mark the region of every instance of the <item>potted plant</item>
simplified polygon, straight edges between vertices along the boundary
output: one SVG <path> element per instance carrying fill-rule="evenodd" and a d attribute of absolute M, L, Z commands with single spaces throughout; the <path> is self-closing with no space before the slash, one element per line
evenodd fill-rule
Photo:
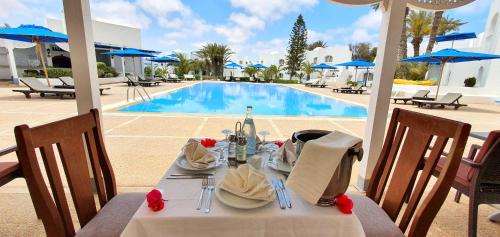
<path fill-rule="evenodd" d="M 464 81 L 465 88 L 466 87 L 474 87 L 476 85 L 477 79 L 474 77 L 468 77 L 470 78 L 466 78 Z"/>

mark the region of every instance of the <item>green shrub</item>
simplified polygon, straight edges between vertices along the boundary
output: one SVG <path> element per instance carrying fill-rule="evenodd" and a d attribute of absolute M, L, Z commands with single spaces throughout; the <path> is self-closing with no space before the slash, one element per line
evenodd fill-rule
<path fill-rule="evenodd" d="M 152 74 L 152 68 L 150 66 L 146 66 L 144 69 L 144 75 L 148 77 L 150 77 Z"/>
<path fill-rule="evenodd" d="M 275 79 L 274 78 L 273 83 L 286 84 L 299 84 L 299 81 L 297 80 L 287 80 L 279 79 Z"/>
<path fill-rule="evenodd" d="M 428 70 L 428 65 L 425 63 L 399 63 L 397 66 L 395 74 L 395 78 L 402 79 L 413 80 L 418 81 L 425 80 L 425 77 Z"/>
<path fill-rule="evenodd" d="M 464 81 L 465 88 L 466 87 L 474 87 L 476 85 L 477 79 L 474 77 L 468 77 L 470 78 L 466 78 Z"/>
<path fill-rule="evenodd" d="M 72 72 L 71 69 L 61 68 L 47 68 L 48 77 L 51 78 L 57 78 L 67 76 L 71 77 L 72 76 Z"/>
<path fill-rule="evenodd" d="M 116 70 L 115 68 L 108 66 L 105 63 L 101 62 L 97 62 L 96 65 L 97 65 L 98 77 L 102 78 L 111 77 L 115 77 L 119 75 Z"/>

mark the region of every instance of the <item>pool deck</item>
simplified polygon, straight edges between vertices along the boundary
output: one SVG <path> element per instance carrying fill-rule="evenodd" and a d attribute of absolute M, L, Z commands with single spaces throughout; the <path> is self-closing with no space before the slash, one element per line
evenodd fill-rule
<path fill-rule="evenodd" d="M 106 145 L 115 173 L 119 192 L 142 191 L 151 189 L 175 159 L 178 152 L 189 137 L 202 137 L 223 138 L 222 129 L 232 129 L 236 121 L 243 119 L 243 116 L 225 115 L 172 114 L 152 113 L 131 113 L 117 112 L 117 108 L 126 105 L 126 84 L 113 84 L 106 95 L 100 96 L 103 107 L 103 119 Z M 17 87 L 0 84 L 0 149 L 15 144 L 13 127 L 20 124 L 26 124 L 33 126 L 76 115 L 76 103 L 74 99 L 41 98 L 35 95 L 32 99 L 25 99 L 22 94 L 11 92 Z M 0 188 L 0 209 L 3 213 L 0 217 L 0 236 L 44 236 L 43 224 L 36 218 L 24 180 L 18 179 Z M 365 134 L 365 119 L 353 118 L 255 116 L 257 131 L 266 130 L 271 134 L 266 139 L 287 139 L 294 131 L 306 129 L 338 130 L 361 137 Z M 500 128 L 500 106 L 496 105 L 472 104 L 459 110 L 447 109 L 423 109 L 410 105 L 397 105 L 391 104 L 391 108 L 398 107 L 471 123 L 473 131 L 488 131 Z M 466 236 L 468 205 L 468 198 L 464 196 L 459 204 L 452 201 L 455 191 L 451 190 L 447 200 L 433 223 L 428 236 Z M 367 107 L 370 95 L 355 95 L 332 93 L 330 88 L 311 88 L 300 85 L 285 85 L 301 90 Z M 487 205 L 481 205 L 479 213 L 479 228 L 478 236 L 497 236 L 500 232 L 500 225 L 488 221 L 486 217 L 497 209 Z M 161 86 L 146 88 L 152 96 L 192 85 L 198 82 L 166 83 Z M 354 183 L 358 167 L 358 162 L 354 167 L 351 183 Z M 15 155 L 2 157 L 2 161 L 16 160 Z M 478 139 L 470 139 L 468 145 L 475 143 L 482 144 Z"/>

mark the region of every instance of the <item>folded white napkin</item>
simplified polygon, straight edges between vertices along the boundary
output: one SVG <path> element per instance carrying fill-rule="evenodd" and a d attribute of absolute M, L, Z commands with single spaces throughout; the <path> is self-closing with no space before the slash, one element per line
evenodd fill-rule
<path fill-rule="evenodd" d="M 188 142 L 184 147 L 184 153 L 186 157 L 186 159 L 191 166 L 198 169 L 204 169 L 208 167 L 210 163 L 216 160 L 216 154 L 212 152 L 210 152 L 202 145 L 197 141 L 192 139 L 188 141 Z"/>
<path fill-rule="evenodd" d="M 292 167 L 297 159 L 296 154 L 296 145 L 290 140 L 292 139 L 289 139 L 285 141 L 285 142 L 276 152 L 276 153 L 280 159 L 289 164 L 291 165 Z"/>
<path fill-rule="evenodd" d="M 267 180 L 265 175 L 259 171 L 250 166 L 245 164 L 246 165 L 241 165 L 236 169 L 229 170 L 226 174 L 221 183 L 220 188 L 235 195 L 245 198 L 257 200 L 274 201 L 274 190 L 271 184 Z"/>
<path fill-rule="evenodd" d="M 312 204 L 316 204 L 323 194 L 331 180 L 338 166 L 348 149 L 362 142 L 363 141 L 359 138 L 337 131 L 333 132 L 318 139 L 308 141 L 304 146 L 299 157 L 294 166 L 287 180 L 286 185 L 297 193 L 305 200 Z"/>

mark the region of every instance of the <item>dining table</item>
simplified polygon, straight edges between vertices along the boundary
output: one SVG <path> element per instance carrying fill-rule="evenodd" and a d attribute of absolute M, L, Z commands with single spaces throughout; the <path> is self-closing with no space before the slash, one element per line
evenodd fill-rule
<path fill-rule="evenodd" d="M 206 213 L 202 210 L 196 209 L 201 190 L 202 180 L 197 178 L 175 179 L 166 179 L 173 174 L 180 174 L 193 173 L 179 167 L 175 161 L 160 179 L 155 188 L 161 191 L 165 200 L 163 209 L 155 212 L 149 208 L 146 202 L 142 204 L 133 216 L 122 233 L 120 237 L 154 237 L 158 236 L 197 237 L 215 236 L 220 237 L 261 237 L 267 236 L 285 237 L 290 236 L 329 237 L 341 236 L 360 237 L 365 236 L 361 223 L 355 214 L 345 214 L 341 212 L 334 206 L 318 206 L 305 201 L 291 189 L 286 188 L 292 205 L 284 209 L 280 208 L 278 198 L 262 207 L 250 209 L 242 209 L 229 206 L 220 201 L 216 195 L 212 195 L 210 212 Z M 248 157 L 248 162 L 263 173 L 271 184 L 272 178 L 286 179 L 286 173 L 277 171 L 267 164 L 272 151 L 260 149 L 255 155 Z M 215 187 L 219 185 L 228 171 L 235 168 L 228 163 L 226 150 L 221 160 L 217 159 L 218 166 L 212 169 L 199 172 L 212 172 L 215 179 Z M 183 155 L 181 151 L 177 159 Z"/>

